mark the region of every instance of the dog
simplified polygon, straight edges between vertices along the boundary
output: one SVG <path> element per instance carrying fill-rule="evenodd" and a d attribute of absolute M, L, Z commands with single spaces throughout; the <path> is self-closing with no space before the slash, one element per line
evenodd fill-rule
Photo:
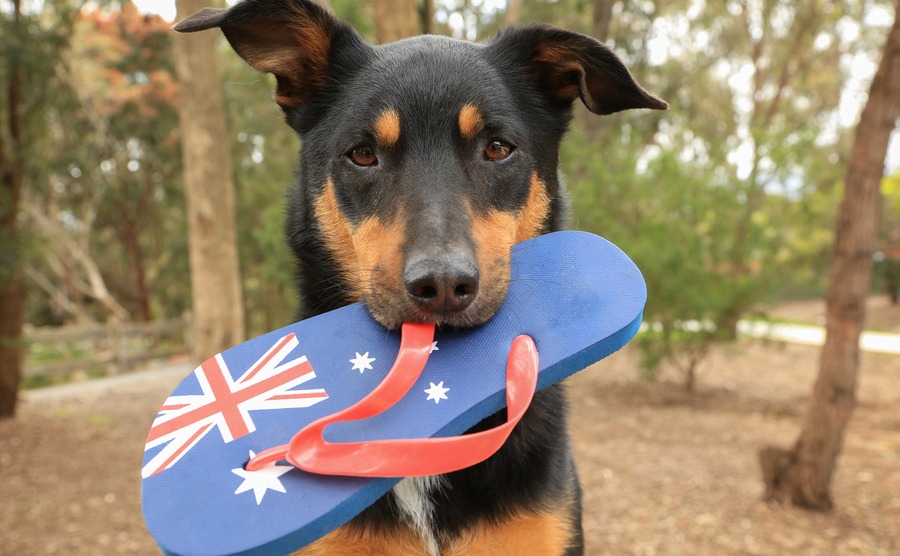
<path fill-rule="evenodd" d="M 488 321 L 502 303 L 508 289 L 510 250 L 515 243 L 564 227 L 568 201 L 557 170 L 559 147 L 578 98 L 594 113 L 602 115 L 629 109 L 667 109 L 667 104 L 638 85 L 620 60 L 606 47 L 592 38 L 542 24 L 508 29 L 484 46 L 440 36 L 421 36 L 379 46 L 367 45 L 355 31 L 310 0 L 245 0 L 228 9 L 204 9 L 174 26 L 181 33 L 220 28 L 235 51 L 251 66 L 276 77 L 275 100 L 302 141 L 299 169 L 289 199 L 286 233 L 297 259 L 302 318 L 312 316 L 363 300 L 373 318 L 392 330 L 409 321 L 432 322 L 441 327 L 472 327 Z M 556 384 L 537 393 L 530 408 L 501 450 L 481 464 L 443 476 L 406 479 L 353 520 L 300 551 L 304 555 L 583 555 L 580 489 L 566 427 L 566 400 L 562 386 Z M 474 432 L 505 422 L 505 410 L 475 426 Z"/>

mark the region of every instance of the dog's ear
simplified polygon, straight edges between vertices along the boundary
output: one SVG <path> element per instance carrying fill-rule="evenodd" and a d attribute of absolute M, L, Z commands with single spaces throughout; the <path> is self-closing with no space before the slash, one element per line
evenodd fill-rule
<path fill-rule="evenodd" d="M 356 32 L 310 0 L 284 0 L 276 2 L 253 0 L 244 0 L 228 9 L 206 8 L 186 18 L 173 27 L 178 32 L 194 32 L 219 27 L 236 52 L 250 65 L 260 71 L 275 74 L 277 81 L 275 100 L 285 109 L 301 105 L 325 84 L 330 59 L 338 49 L 364 51 L 368 48 Z"/>
<path fill-rule="evenodd" d="M 569 106 L 579 97 L 592 112 L 603 115 L 634 108 L 667 109 L 669 104 L 641 88 L 618 57 L 608 48 L 593 38 L 545 25 L 532 25 L 503 31 L 489 47 L 495 57 L 496 62 L 507 67 L 511 65 L 526 68 L 540 90 L 562 105 Z"/>

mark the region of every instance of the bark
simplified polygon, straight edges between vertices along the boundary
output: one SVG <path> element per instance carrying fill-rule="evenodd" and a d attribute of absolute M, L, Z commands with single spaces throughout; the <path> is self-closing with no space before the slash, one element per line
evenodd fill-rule
<path fill-rule="evenodd" d="M 521 20 L 521 13 L 523 4 L 523 0 L 509 0 L 506 13 L 504 19 L 504 26 L 509 27 L 519 25 Z"/>
<path fill-rule="evenodd" d="M 122 240 L 126 251 L 129 255 L 137 294 L 136 306 L 140 320 L 147 322 L 151 320 L 150 297 L 147 282 L 144 261 L 143 249 L 140 243 L 139 233 L 136 226 L 131 217 L 127 213 L 123 213 L 122 231 L 123 235 Z"/>
<path fill-rule="evenodd" d="M 19 222 L 19 209 L 25 171 L 25 157 L 22 133 L 22 98 L 26 76 L 24 69 L 17 55 L 24 43 L 24 23 L 21 19 L 21 6 L 19 0 L 14 0 L 13 5 L 13 37 L 9 37 L 21 47 L 9 49 L 13 53 L 7 60 L 8 73 L 4 93 L 6 104 L 6 118 L 0 133 L 0 419 L 14 416 L 18 398 L 18 393 L 24 356 L 23 334 L 25 293 L 22 272 Z"/>
<path fill-rule="evenodd" d="M 391 42 L 416 35 L 420 33 L 420 20 L 415 0 L 373 0 L 376 41 L 380 44 Z"/>
<path fill-rule="evenodd" d="M 420 11 L 421 23 L 421 32 L 425 34 L 434 34 L 434 0 L 423 0 Z"/>
<path fill-rule="evenodd" d="M 873 259 L 879 225 L 879 192 L 889 138 L 900 112 L 900 19 L 900 0 L 898 0 L 893 25 L 856 131 L 854 148 L 845 180 L 845 192 L 836 220 L 836 234 L 828 286 L 826 336 L 812 399 L 800 436 L 791 450 L 769 447 L 759 453 L 766 489 L 766 499 L 826 512 L 833 507 L 830 487 L 846 429 L 856 403 L 860 335 L 864 323 L 866 298 L 869 292 Z"/>
<path fill-rule="evenodd" d="M 601 42 L 606 42 L 609 37 L 609 30 L 612 17 L 612 10 L 616 0 L 593 0 L 592 27 L 592 36 Z"/>
<path fill-rule="evenodd" d="M 175 63 L 181 89 L 180 120 L 184 161 L 189 238 L 189 259 L 193 314 L 193 349 L 196 360 L 203 360 L 244 340 L 244 318 L 235 226 L 235 198 L 229 149 L 229 134 L 226 129 L 222 87 L 216 62 L 217 32 L 175 34 Z M 209 5 L 208 0 L 177 0 L 178 19 L 182 19 Z"/>

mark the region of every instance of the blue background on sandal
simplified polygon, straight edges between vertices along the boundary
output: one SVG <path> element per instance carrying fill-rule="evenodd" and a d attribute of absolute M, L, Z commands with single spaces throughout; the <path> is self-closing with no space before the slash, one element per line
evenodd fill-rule
<path fill-rule="evenodd" d="M 179 555 L 282 554 L 304 546 L 350 520 L 400 480 L 320 476 L 293 469 L 268 482 L 247 482 L 235 472 L 249 459 L 249 453 L 288 443 L 295 433 L 310 422 L 356 403 L 381 382 L 393 363 L 399 344 L 399 334 L 385 330 L 370 317 L 360 303 L 270 332 L 221 353 L 231 379 L 238 380 L 266 351 L 293 332 L 300 344 L 284 358 L 285 363 L 305 355 L 315 376 L 281 394 L 303 391 L 310 407 L 265 409 L 266 404 L 278 406 L 278 397 L 242 406 L 255 431 L 225 443 L 221 423 L 212 425 L 193 445 L 187 434 L 145 451 L 145 470 L 156 470 L 160 452 L 179 443 L 191 447 L 173 465 L 142 480 L 142 505 L 147 526 L 165 553 Z M 505 363 L 512 340 L 521 333 L 534 338 L 540 355 L 538 390 L 559 381 L 620 349 L 638 331 L 647 291 L 639 270 L 621 250 L 602 238 L 583 232 L 558 232 L 521 243 L 513 248 L 511 281 L 508 296 L 498 313 L 486 325 L 466 331 L 437 331 L 437 347 L 417 383 L 397 405 L 370 420 L 332 425 L 325 433 L 329 441 L 443 436 L 458 435 L 505 405 Z M 175 389 L 169 402 L 198 400 L 203 390 L 194 372 Z M 260 487 L 261 501 L 251 486 L 280 484 L 286 492 Z"/>

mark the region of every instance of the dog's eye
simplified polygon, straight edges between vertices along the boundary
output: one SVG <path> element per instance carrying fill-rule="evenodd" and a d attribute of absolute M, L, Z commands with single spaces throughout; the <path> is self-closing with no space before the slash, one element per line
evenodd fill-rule
<path fill-rule="evenodd" d="M 511 144 L 501 140 L 492 140 L 487 146 L 484 151 L 485 158 L 488 160 L 497 161 L 503 160 L 509 157 L 515 149 Z"/>
<path fill-rule="evenodd" d="M 369 167 L 377 164 L 378 160 L 372 148 L 366 145 L 360 145 L 351 150 L 348 155 L 351 161 L 358 166 L 363 167 Z"/>

